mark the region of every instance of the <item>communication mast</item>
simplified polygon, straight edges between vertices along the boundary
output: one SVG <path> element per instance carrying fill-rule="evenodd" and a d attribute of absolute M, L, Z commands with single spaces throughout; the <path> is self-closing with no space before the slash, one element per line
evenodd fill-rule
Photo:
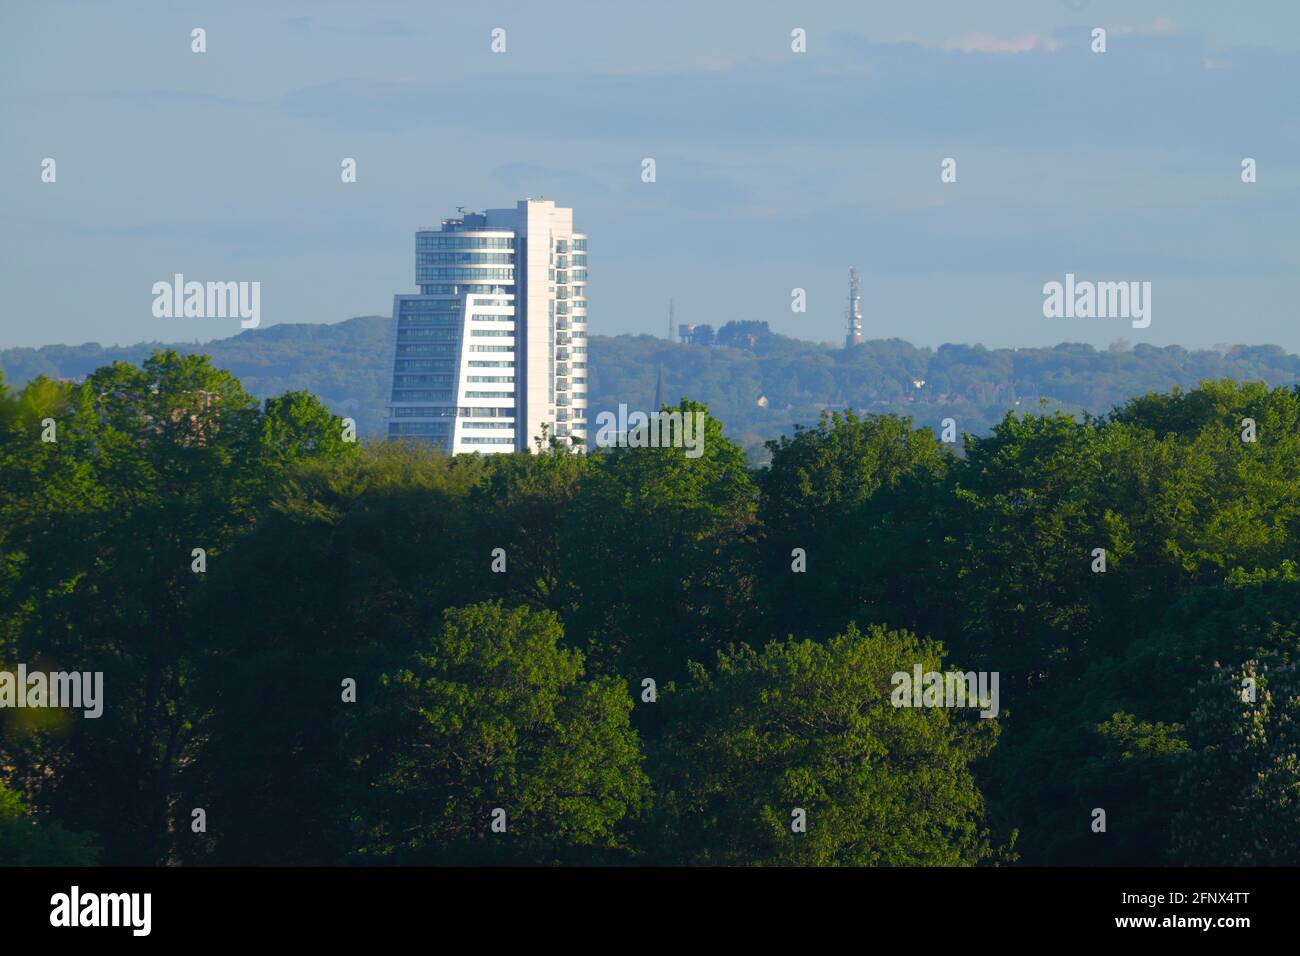
<path fill-rule="evenodd" d="M 860 298 L 860 277 L 857 268 L 849 268 L 849 297 L 846 315 L 847 320 L 846 349 L 863 342 L 861 305 Z"/>

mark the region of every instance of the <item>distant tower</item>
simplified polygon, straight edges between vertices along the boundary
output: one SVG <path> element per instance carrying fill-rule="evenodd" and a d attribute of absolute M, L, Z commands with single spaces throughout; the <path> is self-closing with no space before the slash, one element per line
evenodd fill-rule
<path fill-rule="evenodd" d="M 672 341 L 674 321 L 674 303 L 671 297 L 669 302 L 668 323 L 668 338 L 670 342 Z"/>
<path fill-rule="evenodd" d="M 860 294 L 860 277 L 857 268 L 849 268 L 849 298 L 846 316 L 847 320 L 846 349 L 862 343 L 863 339 Z"/>

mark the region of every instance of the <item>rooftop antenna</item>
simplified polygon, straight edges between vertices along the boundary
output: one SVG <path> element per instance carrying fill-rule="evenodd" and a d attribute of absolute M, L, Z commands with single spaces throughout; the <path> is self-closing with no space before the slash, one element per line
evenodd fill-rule
<path fill-rule="evenodd" d="M 846 349 L 863 342 L 861 305 L 860 300 L 860 276 L 857 268 L 849 268 L 849 296 L 848 307 L 846 311 L 847 326 L 846 337 Z"/>

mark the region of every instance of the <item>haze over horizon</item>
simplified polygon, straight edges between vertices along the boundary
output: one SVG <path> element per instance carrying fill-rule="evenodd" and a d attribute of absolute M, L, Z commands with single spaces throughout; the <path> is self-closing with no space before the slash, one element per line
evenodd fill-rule
<path fill-rule="evenodd" d="M 141 4 L 147 15 L 129 18 L 92 3 L 9 3 L 0 12 L 0 115 L 10 146 L 0 157 L 0 213 L 4 218 L 0 347 L 212 340 L 239 333 L 238 320 L 154 318 L 150 286 L 179 272 L 199 281 L 261 281 L 263 326 L 389 313 L 393 294 L 416 291 L 410 263 L 414 229 L 455 213 L 542 195 L 568 205 L 591 240 L 591 334 L 665 334 L 670 296 L 679 322 L 767 321 L 776 333 L 817 342 L 842 340 L 848 267 L 862 270 L 865 337 L 1000 347 L 1127 341 L 1201 349 L 1224 343 L 1300 348 L 1300 275 L 1294 224 L 1300 196 L 1300 123 L 1287 91 L 1300 88 L 1300 11 L 1290 2 L 1252 2 L 1246 10 L 1205 3 L 1013 0 L 988 10 L 938 0 L 868 11 L 847 3 L 659 4 L 647 11 L 581 4 L 565 19 L 528 4 L 416 9 L 391 3 Z M 1070 273 L 1087 280 L 1152 282 L 1152 326 L 1135 330 L 1126 319 L 1044 319 L 1042 285 Z M 940 183 L 942 158 L 958 160 L 957 183 Z M 357 159 L 358 182 L 340 183 L 342 158 Z M 1090 31 L 1108 29 L 1107 53 L 1090 52 Z M 42 158 L 58 160 L 57 183 L 40 182 Z M 1242 158 L 1258 161 L 1258 183 L 1241 183 Z M 808 312 L 791 313 L 791 289 L 807 289 Z M 790 30 L 807 30 L 807 54 L 791 53 Z M 208 52 L 191 53 L 190 30 L 207 30 Z M 490 52 L 492 28 L 507 30 L 507 52 Z M 642 158 L 656 159 L 657 182 L 641 182 Z"/>
<path fill-rule="evenodd" d="M 1004 349 L 1038 349 L 1062 346 L 1087 345 L 1100 351 L 1118 347 L 1128 350 L 1141 343 L 1160 348 L 1175 346 L 1191 352 L 1206 351 L 1221 351 L 1225 348 L 1281 345 L 1276 342 L 1245 342 L 1226 340 L 1208 345 L 1191 347 L 1176 343 L 1159 343 L 1140 340 L 1134 335 L 1119 335 L 1106 344 L 1082 339 L 1063 339 L 1028 345 L 1023 344 L 995 345 L 979 340 L 927 342 L 914 341 L 903 335 L 865 335 L 864 342 L 900 340 L 919 349 L 937 350 L 946 346 L 983 348 L 993 351 Z M 50 342 L 37 345 L 0 345 L 0 353 L 10 349 L 57 347 L 99 346 L 106 349 L 124 349 L 146 345 L 181 345 L 190 347 L 224 342 L 247 333 L 255 335 L 280 327 L 311 325 L 333 326 L 360 319 L 392 319 L 381 311 L 334 321 L 314 322 L 286 321 L 266 324 L 256 329 L 233 329 L 224 334 L 191 338 L 180 337 L 110 341 L 88 340 L 76 342 Z M 843 342 L 815 339 L 771 328 L 773 332 L 814 346 L 843 349 Z M 648 336 L 666 341 L 663 329 L 657 334 L 652 330 L 631 330 L 623 332 L 594 331 L 591 337 L 620 336 Z M 1289 354 L 1300 354 L 1300 352 L 1280 346 Z M 672 345 L 683 345 L 674 338 Z"/>

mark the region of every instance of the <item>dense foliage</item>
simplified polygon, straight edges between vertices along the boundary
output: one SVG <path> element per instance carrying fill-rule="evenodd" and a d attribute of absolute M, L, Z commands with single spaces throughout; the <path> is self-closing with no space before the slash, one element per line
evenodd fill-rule
<path fill-rule="evenodd" d="M 756 469 L 711 416 L 701 458 L 660 447 L 450 458 L 418 445 L 344 442 L 340 417 L 302 390 L 261 401 L 205 357 L 167 352 L 95 369 L 80 385 L 37 377 L 15 392 L 0 386 L 0 666 L 104 672 L 103 717 L 62 710 L 0 709 L 0 863 L 217 864 L 405 863 L 890 865 L 1300 863 L 1300 680 L 1300 389 L 1221 381 L 1135 398 L 1100 418 L 1042 408 L 1005 414 L 985 435 L 967 435 L 961 457 L 931 429 L 892 415 L 831 414 L 768 444 L 769 465 Z M 963 706 L 894 706 L 892 682 L 914 671 L 997 673 L 997 716 Z"/>

